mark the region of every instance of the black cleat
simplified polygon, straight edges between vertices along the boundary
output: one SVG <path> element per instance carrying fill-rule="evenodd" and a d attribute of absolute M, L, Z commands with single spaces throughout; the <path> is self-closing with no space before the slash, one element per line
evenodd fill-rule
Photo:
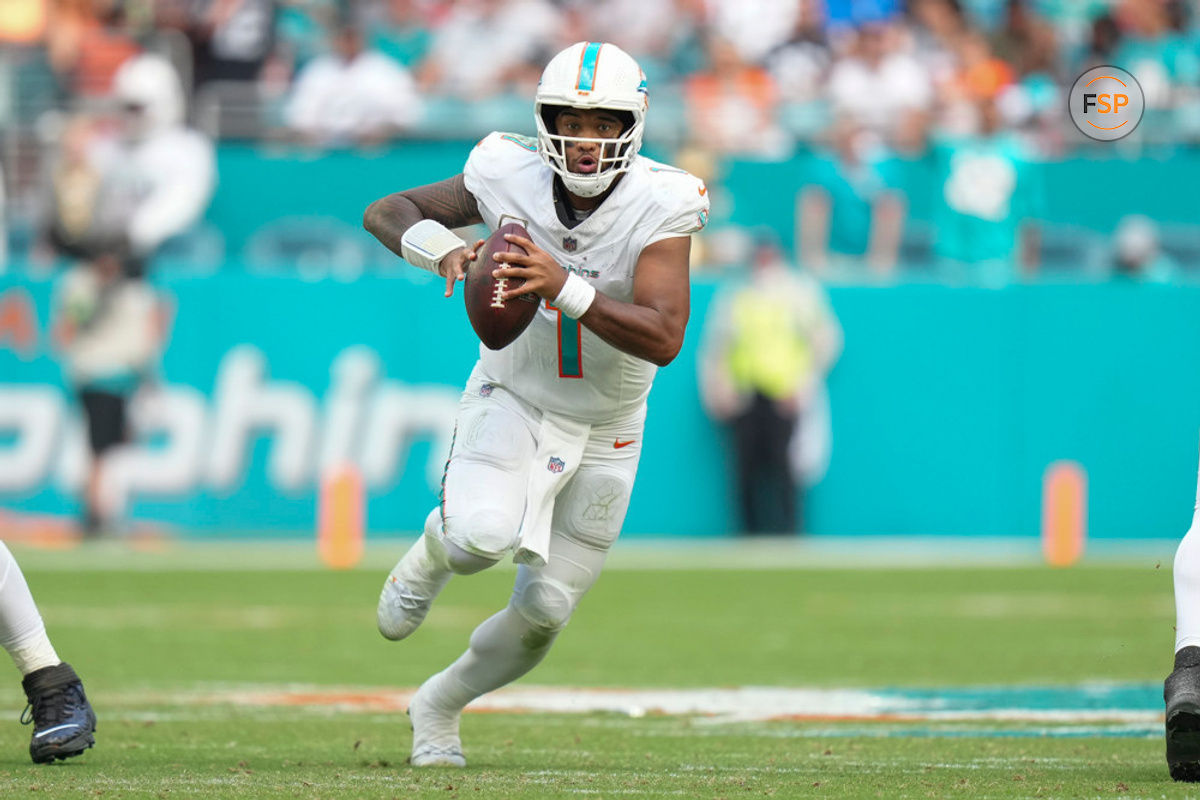
<path fill-rule="evenodd" d="M 1164 684 L 1164 697 L 1166 704 L 1165 728 L 1167 761 L 1171 777 L 1176 781 L 1200 782 L 1200 647 L 1186 647 L 1176 653 L 1174 669 Z"/>
<path fill-rule="evenodd" d="M 21 718 L 22 724 L 35 724 L 30 745 L 30 757 L 36 763 L 48 763 L 78 755 L 95 744 L 93 734 L 96 728 L 96 718 L 79 678 L 71 666 L 65 663 L 37 670 L 24 677 L 22 684 L 29 703 Z"/>

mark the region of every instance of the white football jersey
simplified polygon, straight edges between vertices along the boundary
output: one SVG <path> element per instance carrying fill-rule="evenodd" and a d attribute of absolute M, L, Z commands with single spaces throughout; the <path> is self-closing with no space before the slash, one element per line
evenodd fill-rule
<path fill-rule="evenodd" d="M 585 279 L 600 292 L 623 303 L 632 301 L 635 268 L 642 249 L 663 239 L 694 234 L 706 225 L 709 205 L 705 184 L 689 173 L 640 156 L 601 205 L 573 228 L 565 227 L 556 213 L 552 171 L 538 155 L 536 139 L 505 133 L 492 133 L 474 148 L 464 168 L 465 186 L 477 200 L 479 211 L 490 230 L 513 220 L 525 225 L 533 242 L 551 255 L 561 266 Z M 477 370 L 540 409 L 584 420 L 597 421 L 631 412 L 645 403 L 657 366 L 618 350 L 544 301 L 532 323 L 510 346 L 494 352 L 481 345 Z"/>

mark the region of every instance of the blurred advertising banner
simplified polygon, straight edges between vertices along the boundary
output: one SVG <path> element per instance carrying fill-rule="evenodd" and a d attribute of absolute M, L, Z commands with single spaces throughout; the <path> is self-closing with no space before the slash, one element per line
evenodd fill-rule
<path fill-rule="evenodd" d="M 1012 286 L 989 290 L 925 284 L 832 288 L 831 297 L 846 333 L 845 353 L 829 379 L 833 451 L 827 476 L 808 495 L 808 529 L 817 534 L 1039 535 L 1042 474 L 1056 459 L 1076 460 L 1088 474 L 1089 536 L 1169 537 L 1182 535 L 1193 499 L 1197 429 L 1200 425 L 1200 287 L 1115 283 Z M 330 464 L 354 464 L 367 498 L 368 535 L 417 529 L 436 500 L 458 400 L 478 349 L 458 296 L 446 301 L 430 279 L 365 274 L 352 281 L 255 275 L 233 266 L 207 277 L 161 277 L 154 282 L 171 311 L 169 339 L 159 368 L 139 393 L 133 414 L 137 434 L 111 480 L 130 502 L 131 516 L 197 535 L 313 535 L 319 478 Z M 58 363 L 49 325 L 53 282 L 12 276 L 0 277 L 0 511 L 73 517 L 86 454 L 78 405 Z M 651 396 L 643 456 L 626 529 L 628 535 L 724 535 L 734 530 L 733 471 L 727 432 L 705 417 L 696 392 L 696 350 L 716 281 L 703 275 L 694 283 L 692 318 L 683 352 L 659 376 Z"/>

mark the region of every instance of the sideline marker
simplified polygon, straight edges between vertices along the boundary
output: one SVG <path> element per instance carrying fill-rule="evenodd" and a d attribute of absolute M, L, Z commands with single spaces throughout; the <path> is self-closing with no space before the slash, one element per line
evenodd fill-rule
<path fill-rule="evenodd" d="M 1077 563 L 1083 555 L 1086 538 L 1086 517 L 1087 495 L 1086 474 L 1081 465 L 1073 461 L 1055 461 L 1048 466 L 1043 477 L 1042 518 L 1042 543 L 1044 556 L 1048 564 L 1054 567 L 1068 567 Z"/>
<path fill-rule="evenodd" d="M 318 500 L 318 521 L 317 542 L 319 555 L 323 563 L 331 569 L 351 569 L 360 562 L 364 551 L 365 501 L 361 476 L 357 468 L 351 464 L 342 464 L 330 469 L 323 475 Z"/>

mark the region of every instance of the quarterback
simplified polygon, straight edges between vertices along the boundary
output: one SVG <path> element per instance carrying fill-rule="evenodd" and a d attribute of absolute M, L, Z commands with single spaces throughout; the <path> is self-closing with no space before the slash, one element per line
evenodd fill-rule
<path fill-rule="evenodd" d="M 532 324 L 510 345 L 496 352 L 483 348 L 463 392 L 440 505 L 428 514 L 422 535 L 386 578 L 377 610 L 379 630 L 387 639 L 400 640 L 414 632 L 452 575 L 480 572 L 512 552 L 520 567 L 508 606 L 476 628 L 462 657 L 423 683 L 410 702 L 413 766 L 465 766 L 459 731 L 460 712 L 469 702 L 524 675 L 541 661 L 596 578 L 623 524 L 640 454 L 646 401 L 656 369 L 671 362 L 681 347 L 689 312 L 689 237 L 707 223 L 708 190 L 696 177 L 639 155 L 648 103 L 645 77 L 634 59 L 613 44 L 580 42 L 555 55 L 544 70 L 535 98 L 536 138 L 494 132 L 475 146 L 459 176 L 383 197 L 366 210 L 364 226 L 409 263 L 445 277 L 447 297 L 484 242 L 468 245 L 449 229 L 483 222 L 490 230 L 516 220 L 531 236 L 508 238 L 527 252 L 496 253 L 493 276 L 526 280 L 506 298 L 532 292 L 542 301 Z"/>

